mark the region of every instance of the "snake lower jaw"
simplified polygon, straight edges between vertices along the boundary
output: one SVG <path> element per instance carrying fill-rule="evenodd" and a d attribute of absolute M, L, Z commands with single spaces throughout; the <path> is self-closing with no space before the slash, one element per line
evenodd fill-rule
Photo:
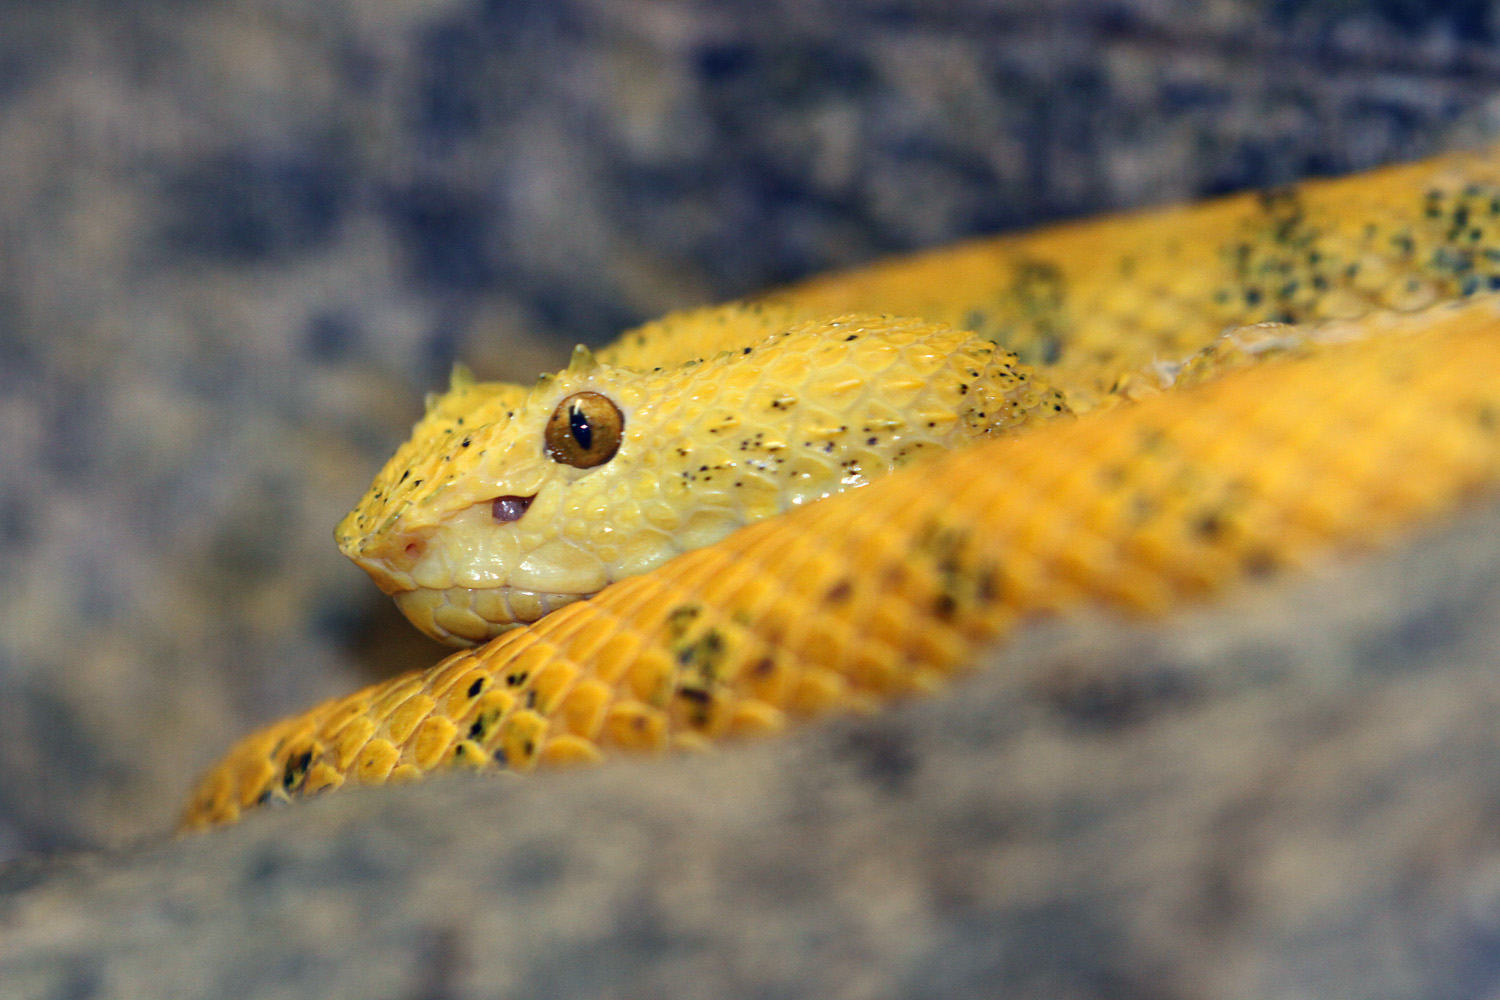
<path fill-rule="evenodd" d="M 565 605 L 593 596 L 593 593 L 566 594 L 539 592 L 510 586 L 478 589 L 459 587 L 443 589 L 426 588 L 401 590 L 392 595 L 398 607 L 408 620 L 426 635 L 447 645 L 466 647 L 478 646 L 510 630 L 535 621 Z"/>

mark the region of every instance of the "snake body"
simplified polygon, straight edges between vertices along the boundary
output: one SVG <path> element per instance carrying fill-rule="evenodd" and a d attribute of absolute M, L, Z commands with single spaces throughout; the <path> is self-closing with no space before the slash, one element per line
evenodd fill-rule
<path fill-rule="evenodd" d="M 324 704 L 249 736 L 199 782 L 183 822 L 190 830 L 233 821 L 249 808 L 351 785 L 407 780 L 451 767 L 509 771 L 594 762 L 618 750 L 661 752 L 779 731 L 798 718 L 873 707 L 892 697 L 938 688 L 984 644 L 1035 615 L 1084 607 L 1157 614 L 1318 556 L 1363 546 L 1443 513 L 1500 482 L 1500 301 L 1500 174 L 1494 156 L 1474 153 L 1264 193 L 982 241 L 817 280 L 749 302 L 666 317 L 569 368 L 607 394 L 598 365 L 649 373 L 755 345 L 767 363 L 785 363 L 776 339 L 839 315 L 874 340 L 895 314 L 975 332 L 1004 348 L 999 383 L 1017 421 L 975 431 L 980 441 L 812 504 L 769 504 L 756 522 L 430 667 Z M 454 384 L 341 528 L 341 543 L 406 550 L 414 520 L 462 489 L 463 468 L 434 486 L 429 470 L 469 461 L 453 437 L 475 397 L 509 410 L 558 408 L 564 372 L 532 390 Z M 419 550 L 443 546 L 441 519 L 422 523 Z M 516 496 L 471 491 L 457 509 Z M 828 350 L 812 335 L 803 350 Z"/>

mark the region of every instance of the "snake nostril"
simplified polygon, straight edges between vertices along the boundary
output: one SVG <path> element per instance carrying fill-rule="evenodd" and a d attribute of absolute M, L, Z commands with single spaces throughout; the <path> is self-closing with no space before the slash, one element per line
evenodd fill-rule
<path fill-rule="evenodd" d="M 419 558 L 422 552 L 422 546 L 417 542 L 414 541 L 407 544 L 404 549 L 404 554 L 408 559 L 415 560 Z"/>
<path fill-rule="evenodd" d="M 492 515 L 494 520 L 499 523 L 508 523 L 517 521 L 526 513 L 534 498 L 534 496 L 504 496 L 495 498 L 492 502 Z"/>

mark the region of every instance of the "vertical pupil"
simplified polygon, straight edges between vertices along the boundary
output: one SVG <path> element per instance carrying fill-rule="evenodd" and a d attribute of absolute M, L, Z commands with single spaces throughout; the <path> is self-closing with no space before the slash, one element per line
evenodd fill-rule
<path fill-rule="evenodd" d="M 570 408 L 569 416 L 571 432 L 575 440 L 582 449 L 586 451 L 590 450 L 592 445 L 592 430 L 587 417 L 576 404 Z"/>

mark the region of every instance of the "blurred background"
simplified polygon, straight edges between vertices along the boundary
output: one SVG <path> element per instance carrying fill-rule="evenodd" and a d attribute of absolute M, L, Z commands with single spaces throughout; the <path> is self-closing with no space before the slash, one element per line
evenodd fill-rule
<path fill-rule="evenodd" d="M 1372 166 L 1489 141 L 1500 132 L 1500 11 L 1485 2 L 1230 0 L 739 0 L 192 0 L 0 2 L 0 857 L 120 842 L 168 829 L 195 775 L 252 725 L 440 656 L 334 548 L 330 533 L 459 359 L 483 377 L 526 380 L 564 363 L 572 342 L 599 343 L 664 310 L 734 297 L 808 274 L 981 233 Z"/>

